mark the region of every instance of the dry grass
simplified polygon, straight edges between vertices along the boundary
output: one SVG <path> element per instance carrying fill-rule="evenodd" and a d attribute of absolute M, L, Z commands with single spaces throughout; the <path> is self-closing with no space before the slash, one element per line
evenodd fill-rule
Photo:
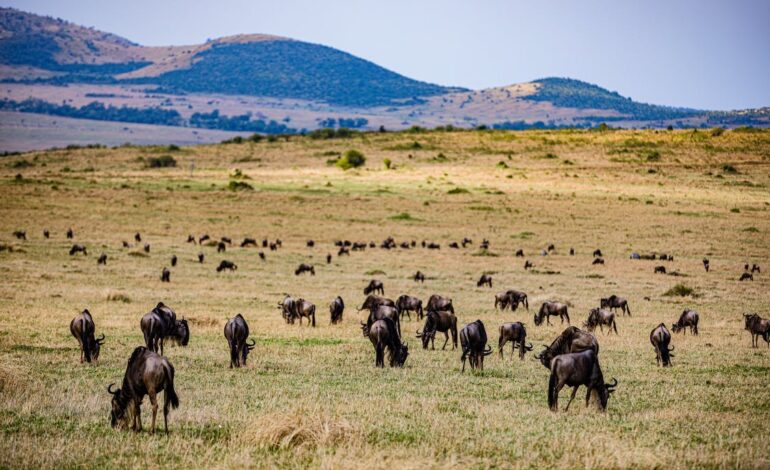
<path fill-rule="evenodd" d="M 744 263 L 765 264 L 770 254 L 770 132 L 697 136 L 691 132 L 566 132 L 370 134 L 350 140 L 314 141 L 309 139 L 187 148 L 176 154 L 178 168 L 144 169 L 137 158 L 161 149 L 131 148 L 44 152 L 0 158 L 0 244 L 25 251 L 0 251 L 0 467 L 74 467 L 89 461 L 103 466 L 384 468 L 509 467 L 767 467 L 770 348 L 751 349 L 741 313 L 753 310 L 767 318 L 770 283 L 763 272 L 752 282 L 737 282 Z M 402 325 L 411 353 L 404 369 L 375 370 L 373 348 L 361 335 L 356 308 L 371 277 L 382 279 L 387 296 L 444 294 L 453 297 L 461 326 L 478 318 L 486 323 L 494 347 L 501 322 L 523 320 L 535 346 L 552 341 L 564 325 L 535 326 L 531 317 L 542 301 L 554 299 L 568 303 L 573 324 L 580 325 L 601 297 L 614 293 L 628 298 L 633 315 L 618 318 L 619 336 L 599 334 L 603 370 L 621 382 L 604 415 L 576 400 L 569 413 L 552 414 L 545 403 L 548 372 L 528 354 L 525 361 L 489 356 L 484 373 L 461 373 L 458 351 L 423 351 L 412 333 L 423 326 L 413 318 Z M 107 384 L 121 380 L 129 352 L 142 342 L 138 319 L 162 299 L 191 322 L 191 345 L 165 349 L 174 366 L 181 407 L 171 412 L 169 437 L 113 431 L 109 426 Z M 674 368 L 657 368 L 648 332 L 660 322 L 673 323 L 686 306 L 701 312 L 700 336 L 675 335 Z M 70 319 L 87 307 L 107 339 L 98 366 L 79 365 L 77 344 L 67 331 Z M 236 312 L 245 315 L 257 344 L 245 369 L 231 371 L 222 327 Z M 275 307 L 285 291 L 317 303 L 318 327 L 285 325 Z M 419 242 L 416 249 L 369 249 L 325 262 L 335 239 L 379 242 L 387 236 Z M 345 172 L 327 165 L 321 154 L 359 148 L 373 165 Z M 530 311 L 502 312 L 493 310 L 493 294 L 512 287 L 529 293 Z M 282 239 L 284 247 L 260 260 L 257 249 L 236 246 L 246 237 Z M 225 253 L 184 242 L 190 234 L 233 238 Z M 225 191 L 234 167 L 249 175 L 254 192 Z M 328 303 L 340 294 L 347 306 L 342 324 L 329 325 Z M 153 249 L 149 254 L 121 247 L 138 230 Z M 633 252 L 674 254 L 674 262 L 629 260 Z M 68 256 L 67 227 L 90 255 Z M 168 284 L 160 283 L 160 272 L 174 254 L 180 258 Z M 316 276 L 294 276 L 294 268 L 304 261 L 315 265 Z M 634 154 L 640 149 L 660 152 L 660 162 L 643 162 Z M 663 296 L 679 282 L 699 296 Z M 493 272 L 494 289 L 475 287 L 482 272 Z M 238 271 L 217 273 L 214 268 L 223 258 L 237 263 Z M 489 238 L 491 256 L 475 256 L 481 238 Z M 688 277 L 653 275 L 657 263 Z M 464 250 L 447 248 L 467 235 L 476 242 Z M 590 265 L 595 248 L 603 249 L 606 266 Z M 516 250 L 523 249 L 536 268 L 526 272 Z M 425 284 L 415 284 L 409 277 L 418 269 L 427 275 Z M 440 242 L 441 250 L 420 249 L 421 240 Z M 18 180 L 15 161 L 33 162 Z M 395 150 L 418 140 L 428 150 Z M 11 238 L 18 229 L 27 229 L 28 242 Z M 552 242 L 557 252 L 544 257 L 538 253 Z M 101 251 L 109 256 L 106 267 L 95 264 Z M 378 163 L 388 157 L 397 170 L 386 170 Z M 700 260 L 711 259 L 711 273 L 705 273 Z M 723 173 L 726 163 L 738 169 L 738 174 Z M 537 158 L 550 152 L 560 159 Z"/>

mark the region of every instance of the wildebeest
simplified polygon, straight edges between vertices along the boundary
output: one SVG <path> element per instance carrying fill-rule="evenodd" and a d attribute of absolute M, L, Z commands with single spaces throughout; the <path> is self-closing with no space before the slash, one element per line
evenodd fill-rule
<path fill-rule="evenodd" d="M 344 246 L 342 246 L 338 251 L 337 255 L 339 256 L 350 255 L 350 251 Z"/>
<path fill-rule="evenodd" d="M 398 311 L 401 319 L 405 313 L 411 321 L 410 311 L 414 311 L 417 315 L 418 319 L 422 319 L 423 315 L 423 310 L 422 301 L 418 298 L 407 295 L 401 295 L 396 301 L 396 307 Z"/>
<path fill-rule="evenodd" d="M 704 268 L 706 272 L 709 272 L 710 264 L 710 262 L 708 258 L 704 258 L 702 262 L 703 262 Z"/>
<path fill-rule="evenodd" d="M 593 257 L 603 257 L 602 251 L 600 249 L 596 249 L 593 253 Z"/>
<path fill-rule="evenodd" d="M 614 330 L 617 335 L 618 333 L 615 318 L 615 314 L 612 312 L 607 310 L 594 308 L 590 312 L 587 320 L 584 325 L 589 331 L 593 332 L 598 324 L 603 333 L 603 325 L 608 325 L 608 334 Z"/>
<path fill-rule="evenodd" d="M 230 261 L 226 260 L 222 260 L 216 269 L 217 272 L 221 272 L 226 269 L 232 271 L 238 270 L 237 269 L 237 265 L 234 263 Z"/>
<path fill-rule="evenodd" d="M 604 265 L 605 263 L 604 259 L 602 258 L 595 258 L 592 263 L 592 265 Z"/>
<path fill-rule="evenodd" d="M 191 234 L 189 234 L 187 239 L 187 243 L 191 243 L 195 244 L 196 243 L 195 236 Z"/>
<path fill-rule="evenodd" d="M 228 245 L 232 245 L 232 239 L 224 236 L 220 238 L 220 241 L 227 243 Z"/>
<path fill-rule="evenodd" d="M 548 252 L 555 251 L 555 245 L 553 244 L 549 244 L 547 248 L 547 250 Z"/>
<path fill-rule="evenodd" d="M 269 243 L 267 239 L 263 239 L 261 243 L 263 248 L 267 248 Z"/>
<path fill-rule="evenodd" d="M 487 336 L 483 321 L 477 320 L 465 326 L 460 332 L 460 340 L 462 351 L 461 359 L 462 363 L 462 371 L 464 373 L 466 357 L 468 358 L 472 369 L 474 370 L 478 368 L 483 372 L 483 363 L 484 357 L 492 353 L 491 347 L 487 345 Z"/>
<path fill-rule="evenodd" d="M 758 337 L 762 337 L 766 342 L 769 348 L 770 346 L 770 320 L 764 319 L 755 313 L 744 313 L 745 325 L 745 329 L 750 332 L 752 341 L 752 347 L 758 347 Z"/>
<path fill-rule="evenodd" d="M 43 231 L 43 235 L 46 239 L 50 238 L 50 231 L 46 229 Z"/>
<path fill-rule="evenodd" d="M 176 266 L 178 259 L 176 255 L 172 255 L 170 262 L 171 262 L 171 266 L 174 267 Z"/>
<path fill-rule="evenodd" d="M 490 243 L 488 239 L 483 239 L 479 246 L 481 250 L 488 250 L 490 245 Z"/>
<path fill-rule="evenodd" d="M 204 261 L 204 253 L 200 252 L 198 255 L 198 259 L 199 263 L 203 263 Z"/>
<path fill-rule="evenodd" d="M 692 335 L 698 335 L 698 329 L 699 315 L 696 311 L 689 309 L 685 309 L 680 316 L 677 322 L 672 325 L 672 329 L 673 333 L 677 333 L 681 331 L 686 334 L 686 328 L 689 327 Z"/>
<path fill-rule="evenodd" d="M 662 274 L 666 274 L 666 267 L 661 265 L 662 266 L 656 266 L 654 269 L 654 274 L 658 274 L 658 273 Z"/>
<path fill-rule="evenodd" d="M 552 360 L 555 357 L 562 354 L 580 352 L 588 349 L 593 350 L 598 356 L 599 350 L 599 346 L 597 341 L 593 334 L 581 330 L 574 326 L 570 326 L 563 331 L 548 347 L 544 345 L 544 349 L 536 357 L 546 368 L 550 369 Z"/>
<path fill-rule="evenodd" d="M 145 243 L 143 248 L 145 253 L 149 253 L 151 248 L 149 243 Z"/>
<path fill-rule="evenodd" d="M 138 243 L 142 241 L 141 234 L 138 232 L 137 232 L 134 237 L 136 242 Z"/>
<path fill-rule="evenodd" d="M 391 367 L 402 367 L 408 356 L 408 346 L 401 342 L 400 335 L 397 333 L 395 323 L 389 318 L 385 318 L 374 321 L 367 330 L 366 336 L 368 336 L 375 349 L 376 355 L 375 363 L 376 367 L 384 367 L 384 354 L 386 348 L 389 353 L 389 363 Z"/>
<path fill-rule="evenodd" d="M 524 269 L 527 270 L 533 267 L 534 266 L 533 263 L 528 260 L 526 260 L 524 265 Z"/>
<path fill-rule="evenodd" d="M 455 312 L 451 298 L 449 298 L 436 294 L 432 294 L 429 299 L 426 306 L 426 312 L 437 311 L 448 311 L 454 314 Z"/>
<path fill-rule="evenodd" d="M 257 247 L 257 243 L 255 239 L 251 238 L 244 238 L 240 245 L 242 247 L 253 246 Z"/>
<path fill-rule="evenodd" d="M 511 323 L 505 323 L 499 327 L 499 333 L 498 349 L 501 360 L 503 357 L 503 348 L 508 341 L 512 342 L 512 358 L 515 353 L 515 349 L 518 348 L 520 360 L 524 360 L 525 352 L 533 350 L 533 346 L 530 342 L 529 346 L 525 344 L 527 333 L 524 324 L 520 322 L 513 322 Z"/>
<path fill-rule="evenodd" d="M 541 325 L 544 318 L 549 326 L 550 324 L 549 316 L 559 316 L 562 324 L 563 324 L 565 317 L 569 325 L 570 321 L 568 313 L 568 307 L 565 303 L 546 301 L 541 306 L 540 310 L 534 317 L 534 322 L 537 326 Z"/>
<path fill-rule="evenodd" d="M 477 287 L 482 287 L 480 286 L 486 285 L 491 288 L 492 286 L 492 277 L 486 273 L 481 275 L 481 276 L 477 282 Z"/>
<path fill-rule="evenodd" d="M 92 360 L 98 364 L 98 359 L 100 352 L 100 347 L 104 343 L 105 337 L 103 333 L 100 338 L 95 338 L 95 324 L 89 311 L 86 309 L 71 320 L 70 327 L 71 334 L 75 337 L 79 344 L 81 352 L 80 359 L 80 363 L 87 362 L 91 364 Z"/>
<path fill-rule="evenodd" d="M 391 305 L 381 304 L 376 307 L 371 309 L 366 322 L 367 323 L 361 322 L 364 337 L 368 335 L 369 329 L 375 321 L 385 318 L 390 318 L 393 322 L 400 337 L 401 334 L 400 317 L 397 309 Z"/>
<path fill-rule="evenodd" d="M 330 315 L 332 324 L 336 324 L 342 321 L 343 314 L 344 310 L 344 303 L 343 299 L 338 295 L 330 304 Z"/>
<path fill-rule="evenodd" d="M 435 349 L 435 338 L 436 332 L 442 332 L 445 336 L 445 342 L 442 347 L 442 351 L 445 348 L 451 332 L 452 342 L 453 340 L 452 349 L 456 349 L 458 340 L 457 323 L 456 317 L 452 312 L 444 311 L 430 311 L 426 316 L 426 320 L 422 331 L 416 330 L 417 337 L 422 339 L 423 349 L 427 349 L 429 341 L 431 345 L 431 349 Z"/>
<path fill-rule="evenodd" d="M 467 247 L 465 246 L 473 243 L 472 240 L 466 237 L 464 237 L 461 243 L 462 243 L 463 248 Z"/>
<path fill-rule="evenodd" d="M 425 277 L 425 276 L 422 272 L 418 270 L 415 274 L 413 278 L 415 282 L 419 282 L 424 283 Z"/>
<path fill-rule="evenodd" d="M 269 249 L 272 251 L 277 251 L 278 247 L 279 246 L 275 243 L 270 243 L 269 245 Z"/>
<path fill-rule="evenodd" d="M 569 254 L 570 256 L 574 256 L 575 255 L 575 251 L 573 247 L 570 247 Z"/>
<path fill-rule="evenodd" d="M 614 311 L 614 310 L 619 308 L 623 314 L 627 313 L 630 317 L 631 313 L 628 305 L 628 301 L 626 299 L 613 294 L 607 298 L 600 299 L 600 308 L 608 308 Z"/>
<path fill-rule="evenodd" d="M 125 248 L 130 248 L 130 245 L 127 241 L 123 240 L 122 243 L 122 247 Z"/>
<path fill-rule="evenodd" d="M 227 251 L 226 250 L 226 245 L 224 241 L 219 241 L 217 244 L 217 251 L 218 253 Z"/>
<path fill-rule="evenodd" d="M 210 238 L 211 237 L 207 234 L 204 234 L 199 238 L 198 243 L 201 244 L 205 241 L 209 240 Z"/>
<path fill-rule="evenodd" d="M 670 352 L 674 350 L 674 347 L 669 348 L 671 338 L 671 334 L 663 323 L 661 323 L 650 332 L 650 340 L 656 353 L 656 359 L 659 366 L 667 367 L 671 366 L 671 362 L 670 358 L 674 355 Z"/>
<path fill-rule="evenodd" d="M 145 395 L 149 395 L 153 411 L 151 433 L 155 433 L 155 425 L 158 406 L 157 401 L 157 394 L 161 391 L 165 392 L 163 412 L 165 433 L 168 433 L 167 421 L 169 410 L 169 405 L 175 409 L 179 406 L 179 400 L 174 387 L 174 369 L 172 365 L 167 359 L 144 347 L 139 346 L 134 350 L 129 360 L 121 387 L 113 391 L 114 382 L 107 387 L 107 391 L 112 395 L 111 424 L 113 428 L 128 423 L 127 410 L 129 406 L 133 405 L 133 418 L 131 426 L 132 430 L 138 432 L 142 430 L 140 405 Z"/>
<path fill-rule="evenodd" d="M 254 349 L 256 342 L 252 338 L 252 344 L 248 344 L 247 341 L 249 334 L 249 326 L 243 317 L 240 313 L 226 322 L 224 329 L 224 335 L 228 343 L 230 350 L 230 368 L 234 367 L 238 368 L 246 365 L 247 357 L 250 351 Z"/>
<path fill-rule="evenodd" d="M 13 234 L 17 239 L 26 240 L 27 240 L 26 233 L 26 231 L 22 230 L 16 230 L 18 231 L 14 231 Z"/>
<path fill-rule="evenodd" d="M 453 242 L 448 245 L 450 247 L 448 248 L 459 249 L 459 244 L 457 242 Z"/>
<path fill-rule="evenodd" d="M 264 252 L 263 251 L 259 251 L 258 254 L 259 258 L 264 261 L 266 259 L 265 256 Z"/>
<path fill-rule="evenodd" d="M 429 249 L 435 250 L 439 250 L 441 245 L 434 242 L 432 242 L 427 245 L 428 250 Z"/>
<path fill-rule="evenodd" d="M 285 296 L 283 300 L 278 303 L 278 307 L 281 311 L 282 316 L 287 323 L 293 323 L 295 314 L 295 307 L 296 299 L 287 294 L 284 294 Z"/>
<path fill-rule="evenodd" d="M 69 239 L 75 238 L 74 237 L 74 232 L 72 228 L 69 228 L 66 233 L 66 238 Z"/>
<path fill-rule="evenodd" d="M 752 264 L 751 271 L 751 273 L 757 272 L 760 273 L 761 271 L 760 266 L 756 264 Z"/>
<path fill-rule="evenodd" d="M 162 282 L 170 282 L 170 270 L 168 270 L 165 266 L 162 270 L 161 276 L 160 278 Z"/>
<path fill-rule="evenodd" d="M 380 305 L 386 305 L 395 308 L 395 303 L 390 299 L 371 294 L 366 297 L 361 307 L 357 309 L 359 311 L 367 309 L 371 312 L 375 311 Z"/>
<path fill-rule="evenodd" d="M 182 346 L 187 346 L 190 338 L 190 332 L 187 320 L 177 320 L 175 312 L 170 308 L 166 306 L 163 302 L 159 302 L 153 310 L 142 317 L 140 323 L 147 349 L 156 353 L 159 348 L 163 356 L 165 338 L 170 338 Z"/>
<path fill-rule="evenodd" d="M 753 277 L 752 273 L 746 272 L 744 272 L 739 279 L 739 281 L 744 281 L 749 280 L 753 281 Z"/>
<path fill-rule="evenodd" d="M 372 293 L 377 293 L 378 291 L 380 295 L 384 295 L 384 290 L 383 283 L 378 280 L 372 279 L 367 286 L 363 290 L 364 295 L 368 295 Z"/>
<path fill-rule="evenodd" d="M 574 398 L 580 385 L 587 386 L 586 407 L 589 405 L 591 396 L 595 393 L 599 400 L 599 406 L 602 411 L 606 410 L 608 399 L 618 382 L 614 378 L 612 384 L 605 383 L 596 353 L 590 349 L 580 352 L 563 354 L 554 358 L 551 365 L 551 372 L 548 389 L 548 403 L 551 411 L 558 412 L 558 396 L 560 391 L 565 385 L 573 387 L 570 399 L 565 409 L 566 412 Z"/>
<path fill-rule="evenodd" d="M 327 264 L 331 264 L 332 260 L 332 256 L 331 254 L 327 254 L 326 256 L 326 260 Z"/>
<path fill-rule="evenodd" d="M 85 255 L 87 255 L 87 250 L 85 246 L 83 245 L 77 244 L 73 244 L 69 252 L 69 255 L 73 255 L 79 252 L 81 252 Z"/>
<path fill-rule="evenodd" d="M 312 327 L 316 327 L 316 318 L 315 316 L 316 306 L 312 303 L 302 298 L 298 298 L 294 304 L 294 311 L 295 317 L 299 319 L 300 327 L 302 324 L 302 318 L 308 318 L 308 323 L 311 323 Z"/>
<path fill-rule="evenodd" d="M 294 273 L 295 275 L 299 275 L 305 272 L 310 272 L 310 274 L 314 276 L 315 274 L 314 266 L 308 264 L 302 263 L 296 268 Z"/>
<path fill-rule="evenodd" d="M 306 241 L 306 246 L 310 248 L 314 247 L 315 243 L 314 240 L 311 239 Z"/>
<path fill-rule="evenodd" d="M 518 257 L 524 257 L 524 251 L 522 249 L 518 249 L 515 253 L 515 256 Z"/>
<path fill-rule="evenodd" d="M 97 265 L 106 265 L 107 259 L 107 255 L 103 253 L 102 253 L 97 260 Z"/>
<path fill-rule="evenodd" d="M 518 308 L 519 304 L 523 304 L 528 311 L 528 298 L 526 293 L 512 289 L 511 289 L 503 293 L 499 293 L 495 295 L 495 307 L 497 309 L 499 305 L 501 310 L 505 310 L 509 306 L 513 312 Z"/>

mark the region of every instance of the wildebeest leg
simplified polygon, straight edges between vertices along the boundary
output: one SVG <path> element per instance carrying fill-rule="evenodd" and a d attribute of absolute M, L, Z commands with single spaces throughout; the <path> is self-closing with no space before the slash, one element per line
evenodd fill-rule
<path fill-rule="evenodd" d="M 449 339 L 449 335 L 448 332 L 444 332 L 445 336 L 445 342 L 442 347 L 442 350 L 444 350 L 446 345 L 447 345 Z"/>
<path fill-rule="evenodd" d="M 151 434 L 155 434 L 156 418 L 158 408 L 157 399 L 157 394 L 155 390 L 148 392 L 152 407 L 152 417 Z"/>
<path fill-rule="evenodd" d="M 613 323 L 612 323 L 614 330 L 616 334 L 617 336 L 618 334 L 616 323 L 614 319 L 613 318 Z"/>
<path fill-rule="evenodd" d="M 232 341 L 228 339 L 228 343 L 230 350 L 230 368 L 233 368 L 235 364 L 236 360 L 236 351 L 235 346 Z"/>
<path fill-rule="evenodd" d="M 587 387 L 586 402 L 586 407 L 588 407 L 590 403 L 590 399 L 592 394 L 593 388 L 590 386 Z"/>
<path fill-rule="evenodd" d="M 167 418 L 169 411 L 169 407 L 170 403 L 167 389 L 164 393 L 164 406 L 163 410 L 164 424 L 164 429 L 166 434 L 168 434 Z"/>
<path fill-rule="evenodd" d="M 570 319 L 570 318 L 567 312 L 565 311 L 563 315 L 566 317 L 568 324 L 571 324 Z"/>
<path fill-rule="evenodd" d="M 551 326 L 550 321 L 550 314 L 546 314 L 546 317 L 547 325 Z"/>
<path fill-rule="evenodd" d="M 570 406 L 576 395 L 579 385 L 575 386 L 574 385 L 573 390 L 571 396 L 566 407 L 564 411 L 567 412 Z"/>
<path fill-rule="evenodd" d="M 134 432 L 141 432 L 142 428 L 141 417 L 141 401 L 134 401 Z"/>
<path fill-rule="evenodd" d="M 376 346 L 376 366 L 379 367 L 384 367 L 384 346 L 380 343 L 378 342 Z"/>

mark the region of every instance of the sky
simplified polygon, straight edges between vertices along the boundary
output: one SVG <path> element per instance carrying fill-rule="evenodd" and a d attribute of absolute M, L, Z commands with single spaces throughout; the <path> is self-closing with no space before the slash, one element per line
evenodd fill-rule
<path fill-rule="evenodd" d="M 177 45 L 201 43 L 208 39 L 243 33 L 267 33 L 327 45 L 364 58 L 408 77 L 434 83 L 478 89 L 512 84 L 550 76 L 570 77 L 594 83 L 642 102 L 705 109 L 727 110 L 770 106 L 770 0 L 608 0 L 509 1 L 503 0 L 327 0 L 217 0 L 0 0 L 0 5 L 56 17 L 123 36 L 144 45 Z"/>

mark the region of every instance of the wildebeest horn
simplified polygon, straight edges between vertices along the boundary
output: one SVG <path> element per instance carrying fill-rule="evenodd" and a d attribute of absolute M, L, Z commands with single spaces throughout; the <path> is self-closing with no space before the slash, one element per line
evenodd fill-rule
<path fill-rule="evenodd" d="M 422 334 L 419 329 L 417 330 L 416 331 L 416 337 L 422 337 Z"/>
<path fill-rule="evenodd" d="M 246 343 L 247 348 L 250 350 L 254 349 L 255 345 L 256 345 L 256 341 L 252 338 L 252 343 L 250 344 Z"/>
<path fill-rule="evenodd" d="M 484 356 L 492 354 L 492 350 L 491 346 L 487 345 L 487 349 L 483 351 Z"/>
<path fill-rule="evenodd" d="M 529 343 L 529 345 L 526 345 L 525 348 L 526 350 L 531 351 L 532 351 L 534 347 L 532 343 Z"/>
<path fill-rule="evenodd" d="M 102 334 L 101 337 L 96 339 L 96 343 L 101 345 L 102 344 L 104 343 L 105 338 L 106 338 L 104 334 Z"/>
<path fill-rule="evenodd" d="M 675 348 L 676 347 L 672 345 L 668 350 L 670 352 L 674 350 Z"/>
<path fill-rule="evenodd" d="M 612 379 L 613 383 L 611 384 L 605 384 L 606 388 L 611 389 L 617 386 L 618 382 L 616 378 L 614 378 Z"/>
<path fill-rule="evenodd" d="M 107 389 L 108 393 L 113 394 L 111 395 L 116 395 L 119 391 L 119 389 L 115 391 L 112 391 L 112 387 L 116 384 L 112 383 L 108 385 Z"/>

